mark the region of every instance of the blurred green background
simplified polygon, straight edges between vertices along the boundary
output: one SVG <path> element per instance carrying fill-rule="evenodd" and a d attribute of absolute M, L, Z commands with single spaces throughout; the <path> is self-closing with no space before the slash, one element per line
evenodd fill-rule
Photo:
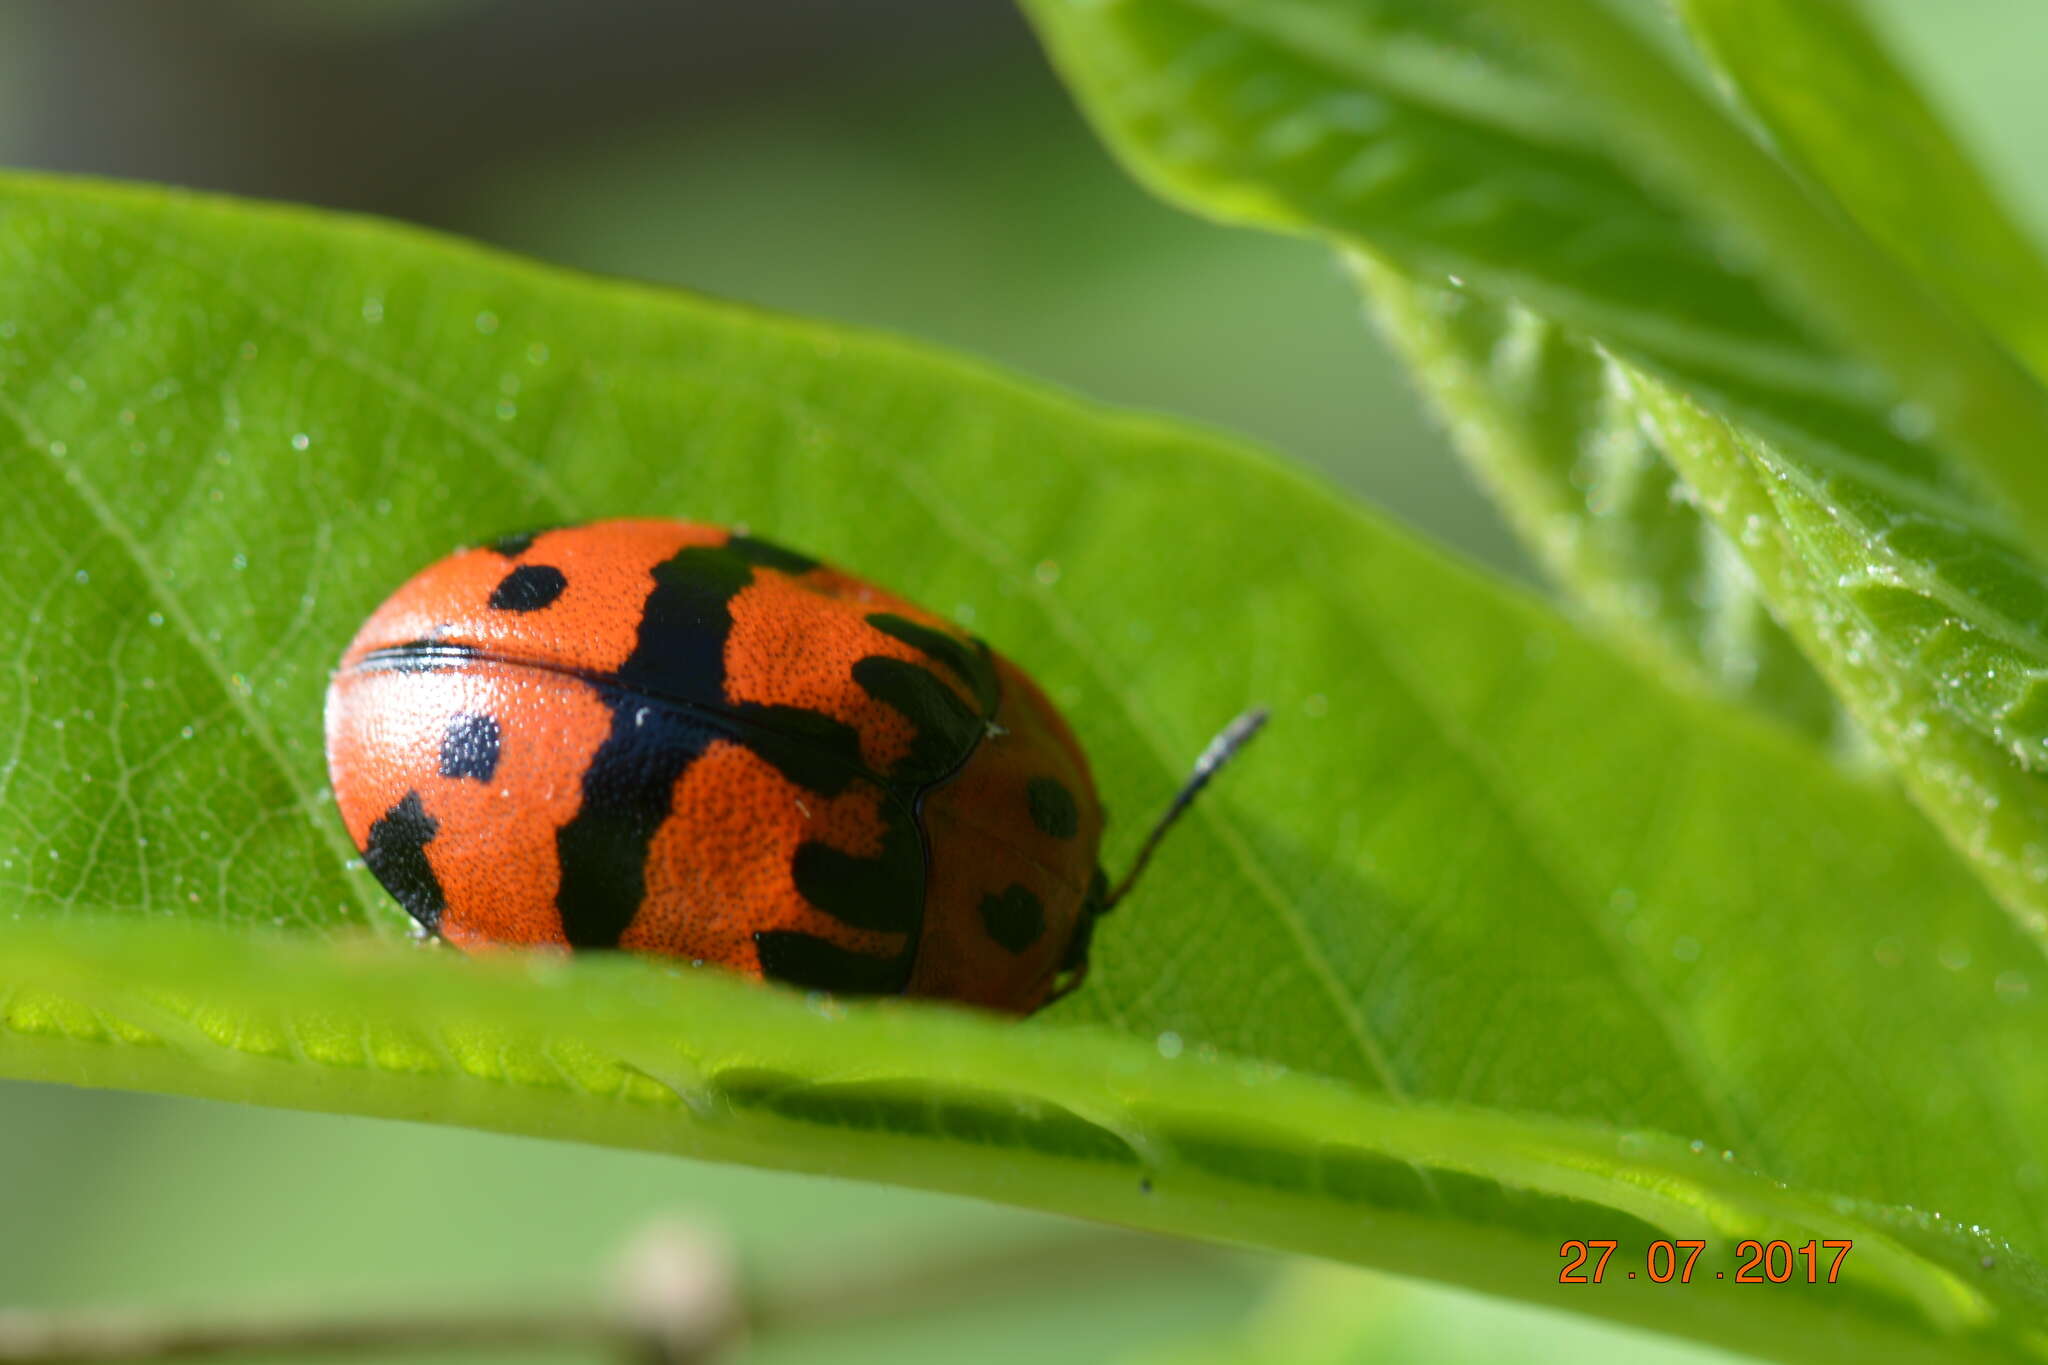
<path fill-rule="evenodd" d="M 752 5 L 531 0 L 94 0 L 13 0 L 0 6 L 0 162 L 153 180 L 385 214 L 444 228 L 580 268 L 659 280 L 779 309 L 884 328 L 979 354 L 1092 396 L 1232 428 L 1317 469 L 1438 540 L 1517 576 L 1526 565 L 1425 420 L 1328 255 L 1309 244 L 1210 227 L 1150 200 L 1112 165 L 1073 112 L 1014 12 L 994 0 L 756 0 Z M 968 1201 L 458 1131 L 47 1087 L 0 1085 L 0 1306 L 180 1305 L 248 1309 L 567 1294 L 602 1283 L 617 1249 L 652 1217 L 687 1216 L 727 1238 L 763 1283 L 796 1286 L 837 1266 L 1026 1248 L 1077 1236 L 1074 1226 Z M 761 1361 L 1222 1361 L 1258 1341 L 1267 1360 L 1713 1360 L 1710 1354 L 1380 1277 L 1302 1271 L 1261 1256 L 1108 1242 L 1064 1273 L 1042 1256 L 983 1299 L 909 1290 L 856 1324 L 762 1343 Z M 2033 222 L 2048 218 L 2048 172 L 2034 155 L 2048 107 L 2035 88 L 2048 11 L 2038 0 L 1884 0 L 1880 12 Z M 1327 1354 L 1312 1328 L 1325 1321 L 1363 1344 Z"/>

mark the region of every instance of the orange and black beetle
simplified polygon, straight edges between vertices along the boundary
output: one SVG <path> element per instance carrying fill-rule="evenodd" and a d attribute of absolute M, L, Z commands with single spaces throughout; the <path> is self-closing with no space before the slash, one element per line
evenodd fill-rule
<path fill-rule="evenodd" d="M 327 695 L 326 739 L 331 781 L 349 832 L 373 873 L 422 927 L 465 949 L 501 944 L 623 948 L 713 963 L 813 990 L 942 997 L 1027 1014 L 1080 980 L 1095 919 L 1115 902 L 1096 863 L 1104 816 L 1082 751 L 1058 712 L 1022 671 L 946 620 L 810 558 L 721 527 L 661 520 L 618 520 L 516 536 L 442 560 L 412 579 L 371 616 L 349 647 Z M 1258 719 L 1249 717 L 1208 753 L 1157 834 Z"/>

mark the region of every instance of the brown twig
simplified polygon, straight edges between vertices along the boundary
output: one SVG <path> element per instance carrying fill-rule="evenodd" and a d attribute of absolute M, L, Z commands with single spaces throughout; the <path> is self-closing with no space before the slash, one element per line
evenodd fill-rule
<path fill-rule="evenodd" d="M 240 1354 L 347 1354 L 405 1349 L 486 1350 L 556 1346 L 595 1348 L 644 1365 L 704 1365 L 750 1335 L 824 1329 L 855 1320 L 1074 1281 L 1086 1283 L 1187 1269 L 1217 1256 L 1209 1247 L 1093 1228 L 988 1250 L 862 1260 L 855 1268 L 810 1276 L 794 1288 L 741 1296 L 729 1254 L 688 1225 L 662 1225 L 639 1237 L 624 1259 L 614 1301 L 545 1307 L 492 1305 L 355 1315 L 316 1314 L 214 1319 L 139 1313 L 52 1313 L 0 1310 L 0 1365 L 106 1365 Z"/>
<path fill-rule="evenodd" d="M 615 1301 L 546 1307 L 493 1305 L 349 1315 L 316 1314 L 237 1318 L 177 1318 L 162 1314 L 0 1312 L 0 1363 L 7 1365 L 81 1365 L 85 1362 L 159 1361 L 260 1351 L 271 1354 L 345 1354 L 410 1349 L 500 1350 L 565 1344 L 607 1350 L 645 1365 L 703 1365 L 741 1337 L 745 1324 L 729 1255 L 687 1226 L 663 1225 L 638 1238 L 623 1259 Z"/>
<path fill-rule="evenodd" d="M 255 1351 L 330 1354 L 409 1348 L 503 1348 L 534 1345 L 586 1345 L 616 1348 L 622 1355 L 647 1356 L 648 1348 L 637 1329 L 615 1312 L 585 1310 L 508 1312 L 503 1310 L 345 1317 L 175 1321 L 147 1314 L 51 1314 L 0 1311 L 0 1361 L 57 1365 L 75 1362 L 154 1361 Z M 658 1358 L 680 1362 L 708 1359 L 708 1354 Z"/>

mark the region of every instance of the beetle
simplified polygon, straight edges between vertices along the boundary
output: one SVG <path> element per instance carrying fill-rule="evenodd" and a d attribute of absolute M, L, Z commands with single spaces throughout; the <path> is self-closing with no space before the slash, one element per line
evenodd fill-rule
<path fill-rule="evenodd" d="M 424 930 L 468 951 L 506 945 L 633 950 L 712 964 L 815 991 L 938 997 L 1022 1015 L 1075 988 L 1085 975 L 1095 922 L 1122 900 L 1164 834 L 1213 773 L 1265 720 L 1250 711 L 1212 744 L 1115 889 L 1096 861 L 1105 818 L 1083 750 L 1057 709 L 1021 669 L 955 624 L 861 579 L 742 531 L 693 522 L 634 518 L 546 529 L 456 553 L 418 573 L 370 616 L 347 649 L 326 695 L 326 748 L 332 787 L 349 833 L 370 871 Z"/>

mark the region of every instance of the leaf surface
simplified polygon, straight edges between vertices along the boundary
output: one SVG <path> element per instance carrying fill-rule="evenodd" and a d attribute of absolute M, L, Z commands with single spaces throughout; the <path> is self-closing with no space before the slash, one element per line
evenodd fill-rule
<path fill-rule="evenodd" d="M 1967 265 L 1934 266 L 1938 228 L 1906 222 L 1899 194 L 1873 186 L 1867 167 L 1931 164 L 1925 185 L 1954 184 L 1992 277 L 2026 282 L 2041 272 L 1922 106 L 1897 107 L 1901 78 L 1873 41 L 1831 42 L 1834 31 L 1861 33 L 1837 6 L 1766 6 L 1781 52 L 1740 59 L 1757 103 L 1827 181 L 1802 181 L 1697 89 L 1686 71 L 1609 6 L 1517 0 L 1288 0 L 1254 5 L 1232 0 L 1037 0 L 1029 7 L 1097 123 L 1142 177 L 1204 212 L 1327 237 L 1385 263 L 1382 314 L 1491 482 L 1516 508 L 1512 518 L 1611 625 L 1629 628 L 1614 603 L 1647 603 L 1635 648 L 1727 687 L 1718 601 L 1741 609 L 1752 585 L 1924 808 L 2031 935 L 2048 935 L 2048 653 L 2036 624 L 2048 617 L 2040 508 L 2048 489 L 2038 424 L 2048 400 L 2026 369 L 1970 319 L 2011 320 L 1988 300 L 1999 289 Z M 1533 331 L 1581 365 L 1581 391 L 1619 383 L 1598 356 L 1679 394 L 1740 437 L 1708 478 L 1701 445 L 1646 412 L 1595 407 L 1559 429 L 1551 392 L 1530 389 L 1512 365 Z M 1703 520 L 1579 502 L 1611 469 L 1558 476 L 1632 426 L 1669 441 Z M 1751 633 L 1752 699 L 1814 732 L 1831 731 L 1774 629 Z M 1845 133 L 1778 87 L 1818 64 L 1849 104 L 1895 111 L 1857 124 L 1866 144 L 1850 159 L 1827 139 Z M 1447 279 L 1493 308 L 1447 349 L 1441 323 L 1401 299 L 1443 290 Z M 1693 572 L 1672 592 L 1672 566 L 1726 566 L 1730 549 L 1748 573 Z"/>
<path fill-rule="evenodd" d="M 912 1183 L 1386 1266 L 1555 1304 L 1558 1243 L 1577 1236 L 1856 1236 L 1854 1283 L 1729 1301 L 1708 1287 L 1684 1307 L 1619 1283 L 1578 1305 L 1772 1355 L 1817 1356 L 1842 1340 L 2000 1360 L 2033 1351 L 2033 1262 L 2048 1229 L 2048 1097 L 2022 1083 L 2043 1036 L 2039 955 L 1909 807 L 1778 728 L 1658 680 L 1526 599 L 1410 541 L 1330 492 L 1216 436 L 1101 410 L 899 343 L 552 271 L 389 226 L 151 191 L 22 178 L 0 190 L 0 456 L 14 500 L 4 562 L 9 789 L 0 854 L 0 1068 L 5 1074 L 447 1121 Z M 1099 938 L 1097 974 L 1077 998 L 1020 1027 L 909 1004 L 825 1008 L 779 993 L 612 961 L 490 966 L 395 945 L 403 919 L 354 863 L 322 788 L 319 713 L 327 669 L 364 614 L 402 578 L 453 546 L 537 523 L 626 513 L 744 522 L 957 615 L 1029 667 L 1076 720 L 1116 818 L 1107 861 L 1119 867 L 1211 728 L 1250 700 L 1275 706 L 1271 732 L 1218 784 Z"/>
<path fill-rule="evenodd" d="M 1354 251 L 1351 261 L 1374 306 L 1383 333 L 1404 359 L 1448 426 L 1449 436 L 1551 574 L 1613 640 L 1682 686 L 1705 684 L 1849 751 L 1861 748 L 1825 685 L 1755 591 L 1749 568 L 1720 528 L 1703 515 L 1638 411 L 1630 387 L 1600 347 L 1517 304 L 1491 302 L 1460 286 L 1430 286 L 1385 262 Z"/>
<path fill-rule="evenodd" d="M 1865 230 L 1967 314 L 1977 319 L 2040 372 L 2048 371 L 2048 265 L 1981 171 L 1899 64 L 1856 0 L 1792 3 L 1787 0 L 1682 0 L 1679 11 L 1704 52 L 1771 136 L 1774 147 L 1843 206 Z"/>

